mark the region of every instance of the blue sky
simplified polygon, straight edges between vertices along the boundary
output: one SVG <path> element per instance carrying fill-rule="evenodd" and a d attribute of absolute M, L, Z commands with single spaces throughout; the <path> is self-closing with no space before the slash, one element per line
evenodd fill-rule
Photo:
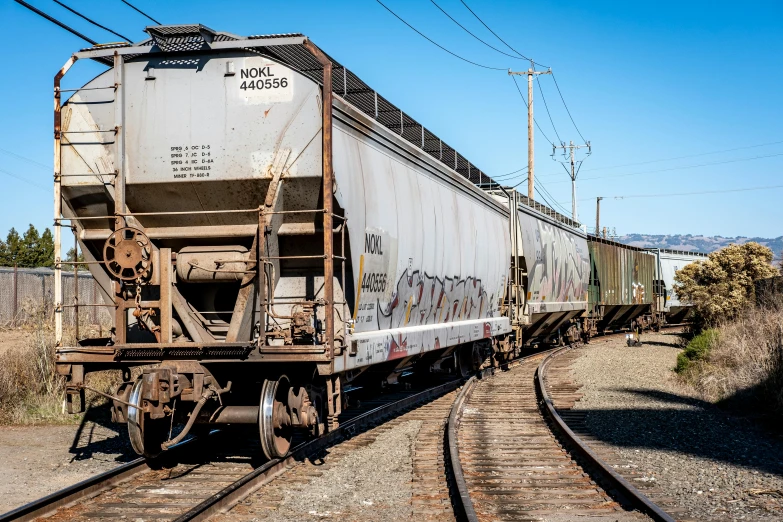
<path fill-rule="evenodd" d="M 600 221 L 622 233 L 680 233 L 774 237 L 783 235 L 783 176 L 783 107 L 780 94 L 783 77 L 783 2 L 671 1 L 644 2 L 594 1 L 497 2 L 465 0 L 493 30 L 517 50 L 552 68 L 579 130 L 593 144 L 593 154 L 585 160 L 578 181 L 579 216 L 588 227 L 594 226 L 595 196 L 603 196 Z M 335 2 L 226 2 L 137 0 L 133 3 L 164 23 L 201 23 L 214 29 L 243 34 L 301 32 L 490 175 L 502 175 L 526 166 L 526 111 L 512 81 L 504 71 L 484 70 L 451 57 L 406 27 L 374 0 Z M 0 236 L 12 226 L 24 230 L 30 222 L 41 228 L 51 225 L 52 78 L 69 56 L 87 44 L 10 0 L 0 1 L 7 46 L 0 59 L 0 169 Z M 429 0 L 383 0 L 386 5 L 439 44 L 473 61 L 499 68 L 526 69 L 529 63 L 507 57 L 482 45 L 445 17 Z M 140 41 L 148 21 L 117 0 L 62 0 L 118 32 Z M 557 202 L 570 211 L 570 181 L 562 167 L 551 159 L 551 146 L 539 131 L 536 136 L 536 176 Z M 581 141 L 564 109 L 551 78 L 541 76 L 540 83 L 560 139 Z M 118 38 L 84 22 L 49 0 L 30 0 L 35 5 L 102 43 Z M 456 0 L 435 1 L 483 40 L 510 53 Z M 68 86 L 78 86 L 102 69 L 94 63 L 79 63 L 68 77 Z M 536 118 L 547 137 L 557 140 L 536 85 Z M 777 186 L 782 187 L 740 192 L 676 196 L 672 194 Z M 655 197 L 611 199 L 631 195 L 664 195 Z"/>

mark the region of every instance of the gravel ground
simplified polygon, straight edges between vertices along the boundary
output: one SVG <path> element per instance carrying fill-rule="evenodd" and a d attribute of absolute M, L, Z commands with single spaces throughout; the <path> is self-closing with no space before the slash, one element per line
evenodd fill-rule
<path fill-rule="evenodd" d="M 678 352 L 675 333 L 644 335 L 644 347 L 626 348 L 624 339 L 592 340 L 572 367 L 584 397 L 575 405 L 574 410 L 587 410 L 586 425 L 591 435 L 612 446 L 623 467 L 643 474 L 638 480 L 654 483 L 693 519 L 713 521 L 734 520 L 757 521 L 783 520 L 783 439 L 766 432 L 747 419 L 727 413 L 702 400 L 678 382 L 673 370 Z"/>
<path fill-rule="evenodd" d="M 112 468 L 136 457 L 129 445 L 123 426 L 110 424 L 104 425 L 88 421 L 80 426 L 36 426 L 0 427 L 0 514 L 19 506 Z"/>
<path fill-rule="evenodd" d="M 307 476 L 294 487 L 288 487 L 273 509 L 259 511 L 241 518 L 249 520 L 281 521 L 335 519 L 347 521 L 364 520 L 396 521 L 410 519 L 412 515 L 411 501 L 412 449 L 422 424 L 421 420 L 411 420 L 400 423 L 378 435 L 370 444 L 344 452 L 337 458 L 326 458 L 332 465 L 320 473 L 317 466 L 310 466 L 302 473 Z"/>

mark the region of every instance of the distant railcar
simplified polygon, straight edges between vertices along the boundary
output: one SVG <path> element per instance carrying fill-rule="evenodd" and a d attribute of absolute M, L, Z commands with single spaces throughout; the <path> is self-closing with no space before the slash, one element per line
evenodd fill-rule
<path fill-rule="evenodd" d="M 654 284 L 656 301 L 655 305 L 656 320 L 657 324 L 675 324 L 685 322 L 693 307 L 689 302 L 681 300 L 674 287 L 675 282 L 674 277 L 676 272 L 691 263 L 708 259 L 708 254 L 695 252 L 664 249 L 650 249 L 656 257 L 655 276 Z"/>
<path fill-rule="evenodd" d="M 518 204 L 517 263 L 520 273 L 519 280 L 526 293 L 519 301 L 521 308 L 516 314 L 524 340 L 539 342 L 565 339 L 572 342 L 578 340 L 581 334 L 580 321 L 588 306 L 588 287 L 590 272 L 590 262 L 586 232 L 552 216 L 544 215 L 529 206 L 529 202 L 524 198 L 524 204 Z"/>
<path fill-rule="evenodd" d="M 654 254 L 646 250 L 590 235 L 588 239 L 591 268 L 589 288 L 588 320 L 592 329 L 603 331 L 623 327 L 642 317 L 651 313 L 654 300 L 653 283 L 656 271 L 656 259 Z"/>

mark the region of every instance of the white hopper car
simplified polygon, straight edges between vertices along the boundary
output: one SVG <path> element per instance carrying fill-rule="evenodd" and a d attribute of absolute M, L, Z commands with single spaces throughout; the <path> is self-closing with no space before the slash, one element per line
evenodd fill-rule
<path fill-rule="evenodd" d="M 337 425 L 347 383 L 394 381 L 403 370 L 462 371 L 514 354 L 524 343 L 578 338 L 581 314 L 586 310 L 590 267 L 585 233 L 569 219 L 501 187 L 436 136 L 393 105 L 301 35 L 241 37 L 196 25 L 148 27 L 149 39 L 132 45 L 98 46 L 75 53 L 55 78 L 55 239 L 59 256 L 62 226 L 71 226 L 91 271 L 102 288 L 102 302 L 62 303 L 62 282 L 56 282 L 57 370 L 66 377 L 69 409 L 80 395 L 82 408 L 86 373 L 108 369 L 124 370 L 113 403 L 114 420 L 126 423 L 136 451 L 151 458 L 175 443 L 196 423 L 258 423 L 263 452 L 269 457 L 285 456 L 296 428 L 318 434 Z M 76 343 L 63 343 L 62 314 L 88 306 L 106 306 L 114 319 L 110 337 L 77 337 Z M 61 80 L 75 62 L 86 57 L 104 63 L 109 69 L 71 94 L 60 88 Z M 186 425 L 180 436 L 167 441 L 172 417 Z M 72 266 L 57 258 L 57 272 Z"/>

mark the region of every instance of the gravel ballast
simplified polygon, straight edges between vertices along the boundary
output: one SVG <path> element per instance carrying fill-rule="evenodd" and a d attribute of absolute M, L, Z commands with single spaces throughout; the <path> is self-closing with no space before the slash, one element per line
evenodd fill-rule
<path fill-rule="evenodd" d="M 686 518 L 701 520 L 735 520 L 758 521 L 783 520 L 783 440 L 765 431 L 747 419 L 722 411 L 713 404 L 700 400 L 694 392 L 679 382 L 673 370 L 678 352 L 675 333 L 645 334 L 643 347 L 628 348 L 622 338 L 596 339 L 580 350 L 582 354 L 571 367 L 584 395 L 573 409 L 586 411 L 586 427 L 589 434 L 611 447 L 622 468 L 639 473 L 634 479 L 637 483 L 652 482 L 677 505 L 686 510 Z"/>
<path fill-rule="evenodd" d="M 137 457 L 130 447 L 123 425 L 104 425 L 87 422 L 81 426 L 34 426 L 0 427 L 0 487 L 0 514 L 115 467 Z"/>

